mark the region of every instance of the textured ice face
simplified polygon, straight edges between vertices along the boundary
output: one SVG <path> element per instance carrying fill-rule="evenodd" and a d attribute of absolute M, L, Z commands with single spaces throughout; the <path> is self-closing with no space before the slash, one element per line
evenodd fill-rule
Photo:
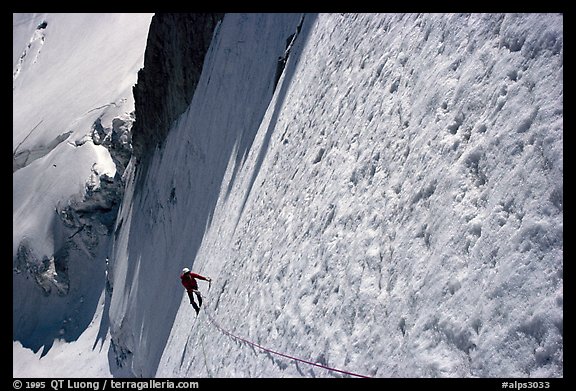
<path fill-rule="evenodd" d="M 177 276 L 185 265 L 213 278 L 211 289 L 205 293 L 203 306 L 224 330 L 274 350 L 333 367 L 380 377 L 561 377 L 563 373 L 563 144 L 562 17 L 557 15 L 347 14 L 307 15 L 279 76 L 277 59 L 285 53 L 287 39 L 296 31 L 301 15 L 227 14 L 214 37 L 198 86 L 189 108 L 174 123 L 163 145 L 150 158 L 145 175 L 129 164 L 125 174 L 127 184 L 111 247 L 107 280 L 113 290 L 106 308 L 112 342 L 108 347 L 118 366 L 109 370 L 137 376 L 198 377 L 331 377 L 333 373 L 293 362 L 240 344 L 207 322 L 195 317 Z M 87 327 L 83 337 L 96 334 L 95 327 Z"/>

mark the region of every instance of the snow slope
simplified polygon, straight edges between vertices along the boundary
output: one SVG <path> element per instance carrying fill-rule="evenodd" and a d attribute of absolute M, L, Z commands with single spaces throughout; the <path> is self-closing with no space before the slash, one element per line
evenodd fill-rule
<path fill-rule="evenodd" d="M 229 160 L 233 154 L 239 163 L 252 142 L 272 95 L 277 59 L 284 53 L 286 37 L 295 32 L 301 15 L 252 15 L 228 14 L 219 29 L 204 62 L 204 70 L 189 109 L 181 118 L 180 122 L 195 121 L 174 131 L 173 136 L 169 136 L 165 148 L 150 159 L 148 171 L 129 181 L 117 223 L 118 231 L 110 260 L 111 268 L 109 277 L 113 291 L 110 310 L 111 333 L 117 354 L 126 360 L 122 364 L 138 376 L 154 376 L 178 312 L 182 293 L 178 276 L 182 267 L 192 262 L 210 221 Z"/>
<path fill-rule="evenodd" d="M 14 376 L 109 375 L 106 325 L 99 325 L 99 319 L 108 319 L 103 315 L 107 241 L 105 222 L 86 227 L 88 213 L 108 206 L 104 197 L 108 185 L 120 170 L 99 137 L 116 131 L 125 132 L 132 120 L 130 113 L 135 109 L 131 90 L 141 66 L 151 14 L 13 14 L 13 302 Z M 77 361 L 78 356 L 93 357 L 101 354 L 103 358 L 100 364 Z M 82 334 L 92 324 L 96 324 L 92 330 Z M 68 365 L 58 365 L 62 360 L 69 361 Z"/>
<path fill-rule="evenodd" d="M 109 277 L 113 290 L 110 308 L 112 347 L 120 365 L 137 377 L 337 377 L 341 374 L 291 361 L 238 342 L 218 330 L 207 315 L 231 333 L 269 348 L 328 366 L 376 377 L 563 377 L 563 21 L 561 15 L 345 14 L 306 15 L 282 75 L 274 89 L 277 61 L 300 20 L 300 15 L 227 15 L 217 29 L 193 103 L 174 125 L 162 147 L 151 157 L 147 172 L 130 165 L 129 182 L 116 226 Z M 178 278 L 183 265 L 214 279 L 210 290 L 201 282 L 206 304 L 197 321 Z"/>
<path fill-rule="evenodd" d="M 563 17 L 550 14 L 306 14 L 302 21 L 300 14 L 227 14 L 216 30 L 192 104 L 174 124 L 164 143 L 140 167 L 132 159 L 123 174 L 126 186 L 117 221 L 104 216 L 99 222 L 80 216 L 103 207 L 118 163 L 98 141 L 112 130 L 130 125 L 133 102 L 130 91 L 142 61 L 150 15 L 94 14 L 15 14 L 13 18 L 13 318 L 13 377 L 340 377 L 345 375 L 287 359 L 231 338 L 215 326 L 258 345 L 322 365 L 374 377 L 563 377 Z M 178 279 L 183 266 L 213 278 L 212 286 L 199 282 L 206 302 L 197 320 Z M 289 47 L 285 69 L 277 66 Z"/>

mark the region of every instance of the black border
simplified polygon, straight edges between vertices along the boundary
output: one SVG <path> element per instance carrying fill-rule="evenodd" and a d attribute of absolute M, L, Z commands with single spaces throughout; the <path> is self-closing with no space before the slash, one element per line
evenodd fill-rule
<path fill-rule="evenodd" d="M 359 2 L 340 4 L 305 3 L 303 7 L 299 2 L 275 2 L 246 4 L 238 2 L 228 4 L 177 2 L 149 3 L 125 4 L 117 3 L 112 6 L 102 3 L 36 3 L 32 1 L 9 5 L 11 12 L 61 12 L 178 12 L 188 11 L 235 12 L 423 12 L 495 12 L 562 13 L 564 22 L 564 35 L 563 52 L 571 53 L 572 19 L 573 12 L 569 11 L 570 2 L 524 2 L 520 3 L 484 2 L 471 3 L 455 2 L 431 3 L 424 4 L 401 2 Z M 476 387 L 486 390 L 503 390 L 511 387 L 503 387 L 503 383 L 548 383 L 550 390 L 566 389 L 573 380 L 571 352 L 572 339 L 569 332 L 567 339 L 563 334 L 564 357 L 564 378 L 529 379 L 525 378 L 384 378 L 364 379 L 342 378 L 223 378 L 211 379 L 205 378 L 177 379 L 173 378 L 113 379 L 124 384 L 123 389 L 129 389 L 129 383 L 145 381 L 170 381 L 176 383 L 183 381 L 197 381 L 200 389 L 227 387 L 269 387 L 280 386 L 309 387 L 327 387 L 331 390 L 349 390 L 353 387 L 368 389 L 391 390 L 436 388 L 462 391 L 464 387 Z M 65 386 L 61 389 L 69 389 L 65 381 L 75 379 L 86 382 L 97 382 L 101 391 L 106 378 L 13 378 L 12 367 L 9 367 L 9 389 L 31 389 L 30 384 L 46 383 L 44 389 L 48 388 L 53 380 L 63 380 Z M 571 80 L 572 62 L 568 56 L 568 72 L 563 74 L 569 85 Z M 572 308 L 572 294 L 564 295 L 564 307 Z M 570 108 L 572 88 L 566 88 L 564 98 Z M 564 128 L 571 130 L 572 115 L 564 116 L 565 123 Z M 5 13 L 5 36 L 9 36 L 9 14 Z M 11 73 L 6 69 L 6 94 L 13 83 L 7 79 Z M 572 321 L 571 317 L 564 317 L 564 322 L 571 331 Z M 12 297 L 13 286 L 12 281 L 6 285 L 10 291 L 5 297 Z M 571 270 L 571 262 L 563 262 L 564 270 Z M 572 272 L 564 273 L 570 287 Z M 9 347 L 13 342 L 7 332 L 6 343 Z M 564 134 L 570 144 L 572 135 L 570 131 Z M 570 259 L 570 247 L 569 245 L 564 259 Z M 17 380 L 29 386 L 15 387 Z M 570 225 L 564 225 L 570 232 Z M 112 389 L 109 382 L 106 389 Z M 5 222 L 9 221 L 6 215 Z"/>

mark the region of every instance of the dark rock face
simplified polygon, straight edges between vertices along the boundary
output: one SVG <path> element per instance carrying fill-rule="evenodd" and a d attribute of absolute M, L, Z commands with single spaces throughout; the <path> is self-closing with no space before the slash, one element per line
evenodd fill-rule
<path fill-rule="evenodd" d="M 209 13 L 159 13 L 152 18 L 145 52 L 144 67 L 138 74 L 138 81 L 133 90 L 135 101 L 135 121 L 132 131 L 133 154 L 140 162 L 149 149 L 153 148 L 164 140 L 173 121 L 186 110 L 191 101 L 202 70 L 204 59 L 212 39 L 214 29 L 225 14 Z"/>

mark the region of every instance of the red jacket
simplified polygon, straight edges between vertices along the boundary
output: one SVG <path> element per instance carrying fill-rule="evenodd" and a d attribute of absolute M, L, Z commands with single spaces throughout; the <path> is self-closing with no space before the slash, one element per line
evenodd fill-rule
<path fill-rule="evenodd" d="M 199 279 L 208 281 L 209 280 L 205 277 L 195 273 L 189 272 L 185 274 L 183 274 L 180 276 L 182 284 L 188 291 L 192 290 L 196 290 L 198 289 L 198 285 L 196 279 L 197 278 Z"/>

